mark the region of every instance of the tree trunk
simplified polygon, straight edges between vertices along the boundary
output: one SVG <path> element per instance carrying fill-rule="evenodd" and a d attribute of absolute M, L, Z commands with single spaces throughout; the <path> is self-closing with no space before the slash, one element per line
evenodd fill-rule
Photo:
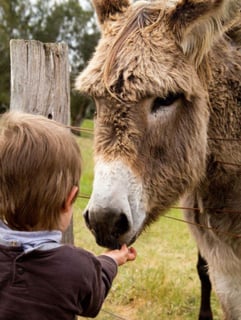
<path fill-rule="evenodd" d="M 11 69 L 11 89 L 10 110 L 20 110 L 28 113 L 39 114 L 55 120 L 67 125 L 70 125 L 70 88 L 68 54 L 68 48 L 66 44 L 44 43 L 38 41 L 10 40 L 10 47 Z M 63 240 L 64 243 L 74 243 L 73 228 L 73 220 L 70 226 L 64 235 Z"/>

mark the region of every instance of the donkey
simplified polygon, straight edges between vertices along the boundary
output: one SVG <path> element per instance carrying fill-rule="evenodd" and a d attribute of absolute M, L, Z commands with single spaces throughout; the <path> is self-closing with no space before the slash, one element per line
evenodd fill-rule
<path fill-rule="evenodd" d="M 116 248 L 125 242 L 129 245 L 134 242 L 143 230 L 180 199 L 186 209 L 184 215 L 202 256 L 208 264 L 208 272 L 213 286 L 218 296 L 226 319 L 231 320 L 241 319 L 241 148 L 241 54 L 239 50 L 241 29 L 240 0 L 193 0 L 139 1 L 132 3 L 128 0 L 93 0 L 103 35 L 87 68 L 76 78 L 76 86 L 78 90 L 93 97 L 96 104 L 95 131 L 95 175 L 91 197 L 84 214 L 87 225 L 94 235 L 98 244 L 105 247 Z M 206 319 L 212 319 L 211 313 Z"/>

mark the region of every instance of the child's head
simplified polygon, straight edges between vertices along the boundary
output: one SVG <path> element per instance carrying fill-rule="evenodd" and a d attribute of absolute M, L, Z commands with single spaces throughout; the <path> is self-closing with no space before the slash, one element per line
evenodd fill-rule
<path fill-rule="evenodd" d="M 0 116 L 0 217 L 10 228 L 29 231 L 42 229 L 51 230 L 57 227 L 59 217 L 67 197 L 74 185 L 78 187 L 81 171 L 81 159 L 79 147 L 75 139 L 67 128 L 60 124 L 54 121 L 41 116 L 15 112 L 10 112 Z"/>

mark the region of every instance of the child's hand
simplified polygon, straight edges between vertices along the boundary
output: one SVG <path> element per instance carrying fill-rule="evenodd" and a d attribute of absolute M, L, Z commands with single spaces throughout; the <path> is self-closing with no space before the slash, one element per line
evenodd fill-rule
<path fill-rule="evenodd" d="M 132 261 L 136 259 L 137 254 L 136 250 L 132 247 L 128 248 L 125 243 L 124 246 L 123 244 L 120 250 L 114 250 L 108 251 L 103 254 L 112 258 L 115 260 L 118 266 L 125 264 L 128 261 Z"/>

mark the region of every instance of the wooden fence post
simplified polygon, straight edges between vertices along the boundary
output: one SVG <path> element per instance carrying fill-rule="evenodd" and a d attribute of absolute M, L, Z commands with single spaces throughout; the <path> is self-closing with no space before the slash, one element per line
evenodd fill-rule
<path fill-rule="evenodd" d="M 10 40 L 10 47 L 11 71 L 11 89 L 10 110 L 20 110 L 29 113 L 40 114 L 65 124 L 69 126 L 70 120 L 70 88 L 68 54 L 68 48 L 66 44 L 60 43 L 43 43 L 33 40 L 29 41 L 21 40 Z M 73 228 L 73 220 L 70 226 L 64 235 L 63 242 L 70 243 L 74 243 Z"/>

